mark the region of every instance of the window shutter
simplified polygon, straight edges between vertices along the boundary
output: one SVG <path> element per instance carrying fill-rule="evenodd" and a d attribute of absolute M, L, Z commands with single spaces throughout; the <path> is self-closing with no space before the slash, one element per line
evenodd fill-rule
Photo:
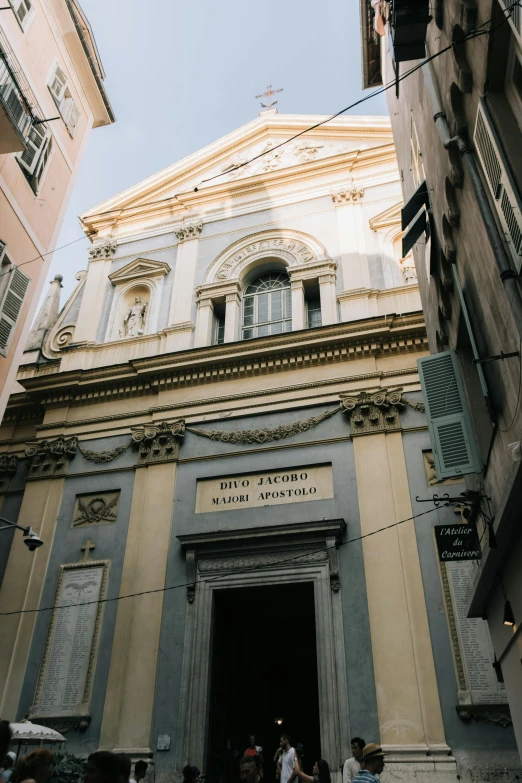
<path fill-rule="evenodd" d="M 483 99 L 480 100 L 474 134 L 474 143 L 484 171 L 486 180 L 494 203 L 496 212 L 517 273 L 521 271 L 522 261 L 522 202 L 512 181 L 507 163 L 500 143 L 495 130 L 490 120 Z"/>
<path fill-rule="evenodd" d="M 6 356 L 14 328 L 18 319 L 27 290 L 31 279 L 23 273 L 16 267 L 14 267 L 0 309 L 0 354 Z"/>
<path fill-rule="evenodd" d="M 64 96 L 67 83 L 67 78 L 59 66 L 57 66 L 49 84 L 49 88 L 58 107 Z"/>
<path fill-rule="evenodd" d="M 27 145 L 26 149 L 18 158 L 18 159 L 25 170 L 30 174 L 34 172 L 40 153 L 46 138 L 46 132 L 41 125 L 34 126 L 34 124 L 29 133 L 28 139 L 26 141 Z"/>
<path fill-rule="evenodd" d="M 455 351 L 451 350 L 423 358 L 418 360 L 419 375 L 425 403 L 429 430 L 432 442 L 436 475 L 439 480 L 471 473 L 479 473 L 482 468 L 476 448 L 474 435 Z"/>
<path fill-rule="evenodd" d="M 52 137 L 47 136 L 32 177 L 31 176 L 30 184 L 36 194 L 38 192 L 41 178 L 43 174 L 52 149 Z"/>
<path fill-rule="evenodd" d="M 74 100 L 71 99 L 72 101 L 67 120 L 66 124 L 69 132 L 71 136 L 74 136 L 75 131 L 76 127 L 80 114 L 80 113 Z"/>

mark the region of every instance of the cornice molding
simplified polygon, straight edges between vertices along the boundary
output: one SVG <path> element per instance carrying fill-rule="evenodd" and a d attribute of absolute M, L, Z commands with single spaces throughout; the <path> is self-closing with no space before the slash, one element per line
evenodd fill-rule
<path fill-rule="evenodd" d="M 22 380 L 29 398 L 36 399 L 45 406 L 79 405 L 148 394 L 162 390 L 274 373 L 290 369 L 332 363 L 370 356 L 384 356 L 427 350 L 427 341 L 422 313 L 413 313 L 407 316 L 388 316 L 361 322 L 338 324 L 317 329 L 249 341 L 202 348 L 130 361 L 124 364 L 80 371 L 41 375 L 36 367 L 32 378 L 27 372 Z"/>

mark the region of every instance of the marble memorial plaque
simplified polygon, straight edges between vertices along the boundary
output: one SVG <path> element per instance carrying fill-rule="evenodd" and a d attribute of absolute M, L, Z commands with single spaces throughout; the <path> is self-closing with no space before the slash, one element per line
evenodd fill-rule
<path fill-rule="evenodd" d="M 265 506 L 328 499 L 334 497 L 332 468 L 331 464 L 326 464 L 270 471 L 259 473 L 252 473 L 198 480 L 196 494 L 196 513 L 216 512 Z"/>
<path fill-rule="evenodd" d="M 108 564 L 104 561 L 91 561 L 86 563 L 62 566 L 55 601 L 57 608 L 53 610 L 34 705 L 31 710 L 31 717 L 49 717 L 78 716 L 88 714 L 97 639 L 103 605 L 95 602 L 104 597 Z"/>
<path fill-rule="evenodd" d="M 494 652 L 487 622 L 479 618 L 468 618 L 467 614 L 474 578 L 476 566 L 472 562 L 462 561 L 460 562 L 448 562 L 443 564 L 447 571 L 452 603 L 457 623 L 456 630 L 459 638 L 462 660 L 465 671 L 469 694 L 472 704 L 507 704 L 505 685 L 498 682 L 493 666 Z"/>

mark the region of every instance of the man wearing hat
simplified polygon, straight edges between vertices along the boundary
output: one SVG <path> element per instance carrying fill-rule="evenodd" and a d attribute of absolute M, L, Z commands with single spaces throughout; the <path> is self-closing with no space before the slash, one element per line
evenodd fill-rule
<path fill-rule="evenodd" d="M 377 743 L 370 743 L 364 747 L 361 766 L 363 766 L 354 779 L 353 783 L 379 783 L 379 780 L 376 776 L 382 772 L 384 767 L 384 756 L 385 754 Z"/>

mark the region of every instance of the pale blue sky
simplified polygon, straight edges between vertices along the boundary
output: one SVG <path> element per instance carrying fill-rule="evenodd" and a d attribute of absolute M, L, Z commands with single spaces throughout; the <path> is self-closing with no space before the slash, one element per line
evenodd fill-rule
<path fill-rule="evenodd" d="M 254 119 L 260 108 L 254 96 L 263 92 L 268 83 L 285 89 L 278 97 L 280 113 L 332 114 L 362 96 L 358 0 L 265 0 L 261 3 L 249 3 L 244 0 L 88 0 L 81 0 L 82 8 L 91 22 L 106 74 L 105 84 L 118 121 L 114 125 L 92 131 L 57 246 L 63 245 L 83 235 L 76 215 Z M 75 284 L 74 274 L 87 266 L 88 239 L 54 254 L 49 281 L 57 271 L 64 275 L 62 305 Z M 386 114 L 385 96 L 376 96 L 353 113 Z"/>

